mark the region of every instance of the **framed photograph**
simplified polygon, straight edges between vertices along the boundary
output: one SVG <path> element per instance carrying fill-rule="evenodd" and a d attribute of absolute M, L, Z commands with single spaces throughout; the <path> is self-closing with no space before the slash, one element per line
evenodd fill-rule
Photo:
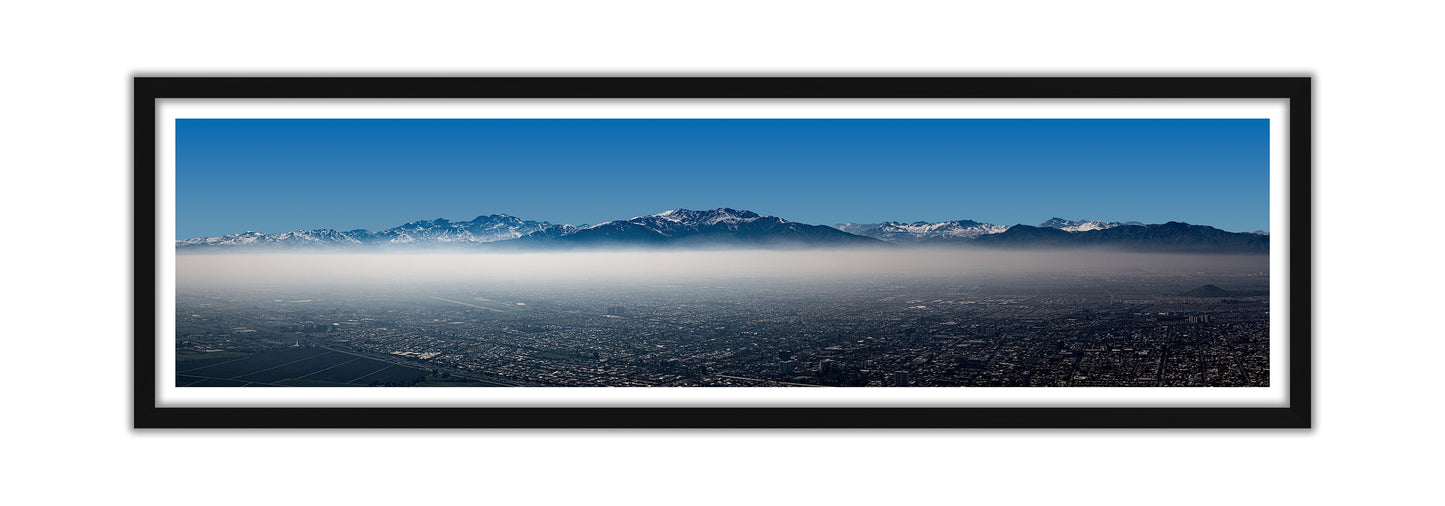
<path fill-rule="evenodd" d="M 135 260 L 134 426 L 138 428 L 1307 428 L 1311 426 L 1311 79 L 1307 77 L 706 77 L 476 78 L 454 77 L 138 77 L 134 78 Z"/>

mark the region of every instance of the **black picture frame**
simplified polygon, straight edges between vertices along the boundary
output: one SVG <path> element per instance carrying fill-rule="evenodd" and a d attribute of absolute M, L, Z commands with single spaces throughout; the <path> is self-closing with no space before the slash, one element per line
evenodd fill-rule
<path fill-rule="evenodd" d="M 133 78 L 134 206 L 134 428 L 172 428 L 1310 428 L 1312 419 L 1311 326 L 1312 322 L 1311 77 L 1257 77 L 181 77 L 141 76 Z M 157 322 L 157 238 L 158 104 L 160 100 L 190 98 L 254 99 L 397 98 L 460 99 L 471 98 L 770 98 L 785 99 L 830 98 L 906 99 L 914 98 L 1085 99 L 1286 99 L 1289 137 L 1287 149 L 1289 249 L 1288 405 L 1284 407 L 1018 407 L 996 408 L 950 407 L 748 408 L 568 407 L 368 407 L 364 408 L 296 407 L 164 407 L 157 405 L 157 326 L 171 322 Z"/>

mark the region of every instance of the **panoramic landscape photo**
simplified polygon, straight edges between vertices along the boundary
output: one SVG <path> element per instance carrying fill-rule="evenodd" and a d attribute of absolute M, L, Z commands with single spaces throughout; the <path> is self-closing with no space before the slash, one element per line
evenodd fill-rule
<path fill-rule="evenodd" d="M 177 119 L 175 126 L 175 387 L 1003 387 L 1270 387 L 1270 122 L 1265 119 Z"/>

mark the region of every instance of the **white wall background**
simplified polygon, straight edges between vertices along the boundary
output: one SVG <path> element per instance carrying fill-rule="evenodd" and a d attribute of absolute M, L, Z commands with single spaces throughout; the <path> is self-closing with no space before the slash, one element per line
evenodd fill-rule
<path fill-rule="evenodd" d="M 1034 502 L 1207 504 L 1398 503 L 1431 491 L 1441 439 L 1434 427 L 1442 334 L 1434 324 L 1442 278 L 1431 247 L 1439 219 L 1441 106 L 1438 19 L 1419 2 L 1377 2 L 1340 7 L 1314 2 L 998 2 L 977 6 L 911 1 L 556 2 L 316 2 L 262 1 L 220 3 L 178 2 L 12 3 L 0 9 L 3 54 L 0 216 L 4 224 L 3 354 L 4 416 L 0 498 L 11 504 L 115 503 L 129 497 L 148 504 L 629 502 L 648 497 L 663 503 L 744 504 L 796 501 L 815 504 L 1030 503 Z M 809 432 L 229 431 L 138 432 L 129 429 L 130 217 L 129 79 L 133 73 L 160 74 L 680 74 L 1309 74 L 1316 77 L 1316 429 L 1309 431 L 818 431 Z"/>

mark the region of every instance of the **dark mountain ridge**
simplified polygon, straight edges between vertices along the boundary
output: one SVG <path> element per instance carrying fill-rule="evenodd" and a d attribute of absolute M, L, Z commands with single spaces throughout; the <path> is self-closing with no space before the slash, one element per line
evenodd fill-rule
<path fill-rule="evenodd" d="M 1059 229 L 1016 225 L 1001 233 L 981 236 L 970 242 L 975 245 L 991 247 L 1039 247 L 1062 248 L 1100 247 L 1146 252 L 1229 253 L 1244 253 L 1263 254 L 1269 252 L 1269 237 L 1256 234 L 1227 232 L 1212 227 L 1176 222 L 1152 225 L 1123 225 L 1104 229 L 1070 232 Z"/>
<path fill-rule="evenodd" d="M 546 246 L 581 247 L 614 246 L 673 246 L 696 247 L 733 246 L 765 247 L 879 246 L 888 245 L 884 241 L 852 234 L 829 227 L 792 222 L 773 216 L 763 216 L 750 211 L 720 208 L 703 211 L 677 209 L 654 215 L 608 222 L 563 233 L 536 233 L 512 242 L 517 246 L 541 247 Z"/>
<path fill-rule="evenodd" d="M 1221 253 L 1268 254 L 1270 236 L 1253 233 L 1232 233 L 1206 226 L 1172 222 L 1157 225 L 1052 219 L 1037 227 L 1020 224 L 1008 227 L 967 220 L 932 223 L 886 222 L 872 225 L 842 224 L 838 228 L 800 223 L 744 210 L 719 208 L 710 210 L 675 209 L 661 213 L 581 227 L 526 220 L 503 214 L 483 215 L 465 222 L 440 219 L 415 221 L 381 231 L 319 229 L 270 234 L 254 232 L 176 241 L 177 251 L 192 252 L 268 249 L 291 250 L 416 249 L 420 250 L 466 248 L 509 249 L 644 248 L 785 248 L 917 246 L 1034 249 L 1096 248 L 1146 252 Z"/>
<path fill-rule="evenodd" d="M 364 246 L 385 247 L 414 247 L 465 246 L 514 239 L 545 229 L 551 225 L 545 222 L 526 220 L 503 214 L 481 215 L 469 221 L 451 221 L 443 218 L 415 221 L 374 233 L 361 229 L 342 232 L 332 229 L 318 229 L 269 234 L 250 231 L 218 237 L 188 239 L 176 242 L 178 250 L 196 251 L 214 249 L 249 248 L 282 249 L 326 249 Z"/>

